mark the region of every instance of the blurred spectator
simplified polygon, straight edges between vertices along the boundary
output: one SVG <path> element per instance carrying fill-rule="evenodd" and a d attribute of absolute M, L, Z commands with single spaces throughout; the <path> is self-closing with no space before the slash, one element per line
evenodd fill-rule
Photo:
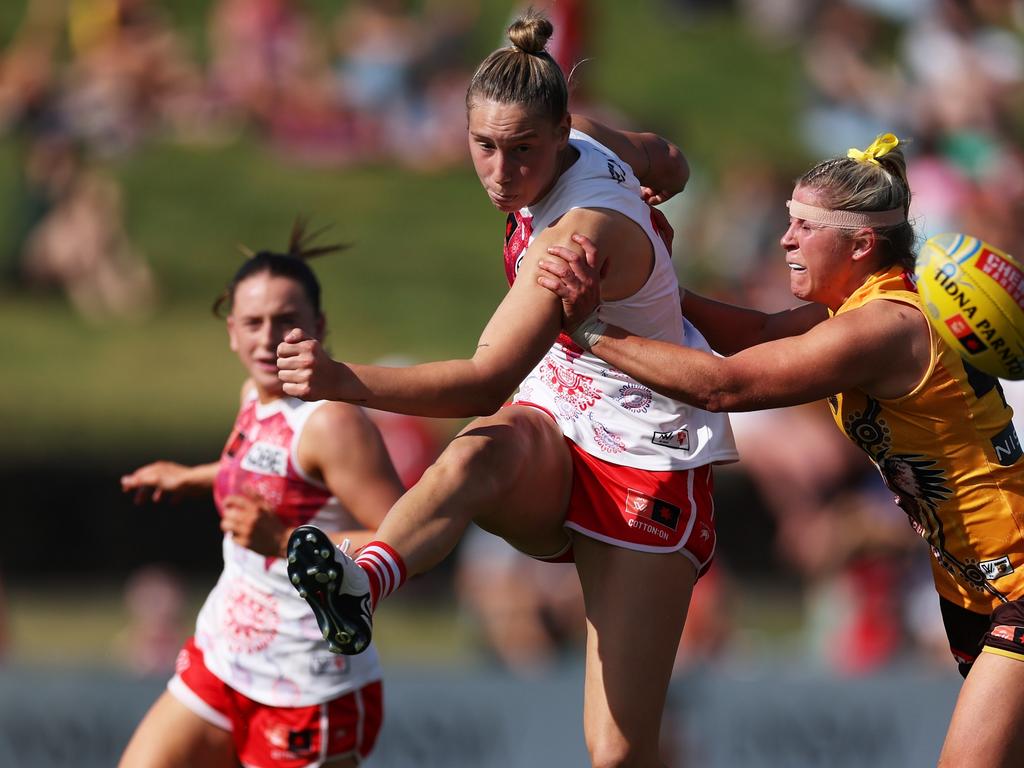
<path fill-rule="evenodd" d="M 15 33 L 9 46 L 0 57 L 0 131 L 11 136 L 11 144 L 17 155 L 16 163 L 23 169 L 28 148 L 38 133 L 46 129 L 53 120 L 58 67 L 54 56 L 63 22 L 63 9 L 58 0 L 29 0 L 25 18 Z M 0 284 L 19 285 L 22 281 L 21 254 L 25 238 L 43 214 L 48 204 L 38 190 L 23 173 L 17 177 L 18 185 L 10 201 L 12 228 L 5 236 L 0 251 Z"/>
<path fill-rule="evenodd" d="M 902 620 L 904 551 L 919 545 L 903 513 L 896 507 L 891 494 L 862 454 L 836 430 L 827 407 L 819 404 L 734 415 L 733 426 L 743 470 L 751 476 L 776 524 L 775 546 L 781 563 L 801 578 L 809 611 L 808 638 L 813 658 L 826 667 L 846 675 L 868 674 L 894 659 L 906 646 Z"/>
<path fill-rule="evenodd" d="M 537 675 L 568 652 L 582 651 L 586 628 L 582 592 L 575 568 L 571 563 L 551 563 L 539 561 L 522 554 L 502 539 L 474 526 L 469 526 L 458 549 L 455 578 L 455 588 L 461 607 L 478 625 L 485 645 L 500 665 L 519 675 Z"/>
<path fill-rule="evenodd" d="M 725 564 L 716 559 L 711 568 L 698 580 L 693 592 L 687 617 L 676 659 L 676 674 L 688 668 L 697 668 L 722 658 L 728 652 L 734 630 L 734 619 L 736 588 L 733 577 Z"/>
<path fill-rule="evenodd" d="M 338 16 L 335 23 L 335 37 L 337 53 L 336 72 L 338 87 L 342 97 L 356 109 L 367 124 L 366 138 L 376 138 L 376 143 L 362 148 L 376 156 L 406 143 L 405 130 L 411 125 L 417 96 L 413 89 L 413 69 L 426 51 L 427 41 L 414 15 L 405 0 L 352 0 Z"/>
<path fill-rule="evenodd" d="M 95 150 L 105 153 L 119 152 L 133 147 L 150 135 L 167 132 L 178 136 L 200 131 L 206 111 L 205 87 L 203 73 L 192 60 L 179 34 L 160 9 L 147 0 L 77 0 L 69 6 L 69 28 L 72 46 L 72 58 L 65 73 L 62 106 L 69 127 Z"/>
<path fill-rule="evenodd" d="M 115 658 L 135 674 L 142 676 L 167 675 L 173 671 L 178 652 L 190 629 L 186 617 L 185 592 L 180 579 L 167 569 L 157 566 L 145 566 L 131 575 L 125 586 L 124 601 L 128 616 L 128 622 L 115 639 Z"/>
<path fill-rule="evenodd" d="M 821 3 L 803 48 L 804 72 L 809 86 L 802 124 L 803 140 L 814 154 L 830 155 L 880 133 L 893 131 L 902 135 L 906 116 L 902 109 L 906 93 L 906 85 L 895 63 L 892 51 L 887 49 L 883 19 L 851 2 Z"/>
<path fill-rule="evenodd" d="M 219 0 L 210 17 L 209 34 L 212 57 L 210 79 L 215 98 L 241 120 L 254 126 L 277 148 L 296 159 L 308 162 L 349 162 L 362 149 L 359 122 L 346 101 L 338 96 L 332 83 L 327 42 L 300 0 Z"/>
<path fill-rule="evenodd" d="M 908 643 L 904 620 L 908 578 L 912 560 L 921 545 L 903 513 L 893 502 L 892 495 L 877 477 L 865 477 L 863 484 L 845 489 L 822 509 L 805 532 L 803 570 L 802 575 L 809 585 L 809 637 L 814 657 L 834 671 L 847 676 L 870 674 L 891 663 L 904 651 Z M 931 588 L 933 608 L 938 616 L 938 604 Z"/>
<path fill-rule="evenodd" d="M 82 149 L 60 131 L 38 137 L 31 146 L 28 162 L 28 175 L 47 198 L 49 209 L 28 237 L 23 254 L 23 270 L 29 285 L 57 285 L 64 290 L 74 307 L 85 319 L 95 322 L 138 315 L 151 309 L 156 299 L 156 286 L 151 270 L 131 242 L 124 228 L 120 187 L 114 178 L 84 158 Z"/>
<path fill-rule="evenodd" d="M 689 231 L 689 237 L 676 239 L 688 252 L 676 256 L 681 285 L 764 309 L 780 309 L 792 304 L 788 272 L 778 243 L 787 213 L 778 203 L 789 193 L 790 181 L 777 168 L 756 157 L 747 157 L 727 166 L 721 173 L 715 189 L 704 191 L 696 202 L 697 212 L 690 223 L 677 225 L 677 231 Z M 744 226 L 736 226 L 737 216 L 742 216 Z"/>
<path fill-rule="evenodd" d="M 358 117 L 361 159 L 392 158 L 411 168 L 429 170 L 463 161 L 465 149 L 465 92 L 470 76 L 462 56 L 479 9 L 478 0 L 446 0 L 427 3 L 417 13 L 406 0 L 354 0 L 338 15 L 334 25 L 336 90 L 340 99 L 351 106 Z"/>
<path fill-rule="evenodd" d="M 1024 46 L 1019 35 L 990 23 L 985 17 L 993 18 L 993 9 L 1001 5 L 1007 9 L 1009 4 L 981 2 L 977 0 L 934 0 L 932 11 L 919 16 L 908 26 L 901 41 L 901 54 L 913 82 L 919 125 L 937 125 L 944 133 L 979 132 L 991 136 L 999 133 L 1008 109 L 1020 103 L 1024 81 Z"/>

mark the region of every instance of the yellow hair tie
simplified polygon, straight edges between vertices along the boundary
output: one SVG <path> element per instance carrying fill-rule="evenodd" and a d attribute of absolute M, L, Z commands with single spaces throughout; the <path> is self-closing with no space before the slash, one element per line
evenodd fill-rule
<path fill-rule="evenodd" d="M 878 158 L 887 154 L 898 146 L 899 140 L 893 133 L 887 133 L 878 136 L 867 149 L 863 151 L 853 148 L 848 149 L 847 157 L 861 163 L 871 163 L 879 166 Z"/>

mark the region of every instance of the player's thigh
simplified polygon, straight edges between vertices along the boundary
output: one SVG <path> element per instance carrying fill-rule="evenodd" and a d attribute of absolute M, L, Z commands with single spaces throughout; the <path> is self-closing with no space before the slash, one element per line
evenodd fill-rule
<path fill-rule="evenodd" d="M 118 768 L 238 768 L 231 733 L 202 719 L 165 690 L 152 706 L 138 726 L 122 756 Z"/>
<path fill-rule="evenodd" d="M 963 768 L 969 766 L 985 766 L 989 768 L 1020 768 L 1024 763 L 1024 667 L 1024 661 L 983 651 L 973 664 L 959 695 L 939 761 L 940 768 Z"/>
<path fill-rule="evenodd" d="M 491 416 L 475 420 L 454 439 L 445 452 L 466 473 L 467 481 L 479 487 L 478 511 L 473 520 L 482 528 L 504 538 L 520 550 L 532 555 L 548 555 L 564 547 L 568 539 L 563 527 L 572 484 L 572 461 L 564 436 L 549 415 L 535 408 L 511 405 Z"/>
<path fill-rule="evenodd" d="M 612 546 L 578 535 L 573 544 L 577 568 L 583 589 L 588 626 L 584 716 L 586 741 L 595 765 L 635 764 L 658 765 L 659 732 L 668 685 L 696 576 L 694 563 L 678 552 L 652 554 Z"/>

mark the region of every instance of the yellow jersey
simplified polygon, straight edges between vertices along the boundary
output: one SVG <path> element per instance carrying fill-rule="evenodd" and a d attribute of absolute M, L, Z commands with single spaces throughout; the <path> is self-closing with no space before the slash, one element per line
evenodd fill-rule
<path fill-rule="evenodd" d="M 848 390 L 828 399 L 838 427 L 873 460 L 917 532 L 930 544 L 933 555 L 932 569 L 936 588 L 940 596 L 970 611 L 988 614 L 1001 603 L 1024 597 L 1024 467 L 1021 446 L 1011 421 L 1012 411 L 1004 399 L 998 380 L 967 365 L 957 352 L 945 344 L 928 323 L 932 350 L 927 372 L 911 393 L 896 399 L 876 399 L 859 390 Z M 922 309 L 912 276 L 897 266 L 872 275 L 834 314 L 843 314 L 875 300 L 897 301 Z"/>

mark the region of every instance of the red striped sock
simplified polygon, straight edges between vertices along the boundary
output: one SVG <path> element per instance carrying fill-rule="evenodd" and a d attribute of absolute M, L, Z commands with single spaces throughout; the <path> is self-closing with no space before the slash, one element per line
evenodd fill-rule
<path fill-rule="evenodd" d="M 360 549 L 355 561 L 367 573 L 369 580 L 372 608 L 375 609 L 380 600 L 397 590 L 407 580 L 407 572 L 404 562 L 399 554 L 386 543 L 379 541 L 373 541 Z"/>

